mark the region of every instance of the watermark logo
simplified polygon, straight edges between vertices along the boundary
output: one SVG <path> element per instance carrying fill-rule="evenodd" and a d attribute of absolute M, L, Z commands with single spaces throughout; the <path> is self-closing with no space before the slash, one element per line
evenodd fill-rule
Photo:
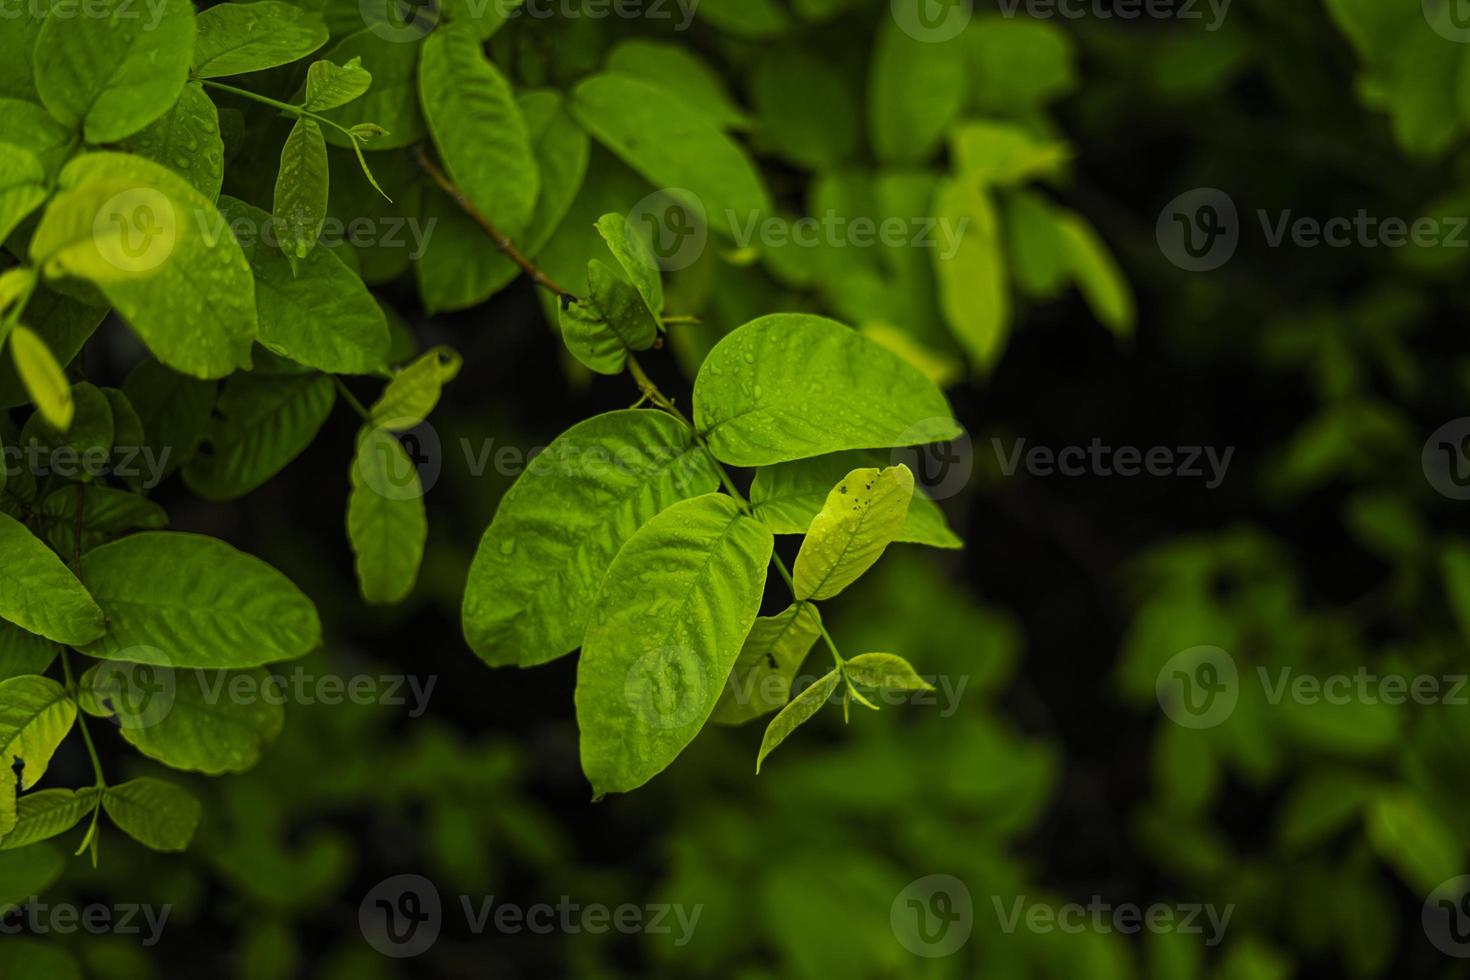
<path fill-rule="evenodd" d="M 117 659 L 104 661 L 85 676 L 85 693 L 101 708 L 110 712 L 112 721 L 124 730 L 139 731 L 154 727 L 169 716 L 177 695 L 175 672 L 167 666 L 171 660 L 163 651 L 153 647 L 136 647 L 120 651 Z"/>
<path fill-rule="evenodd" d="M 1447 955 L 1458 958 L 1470 958 L 1470 875 L 1462 875 L 1441 883 L 1427 898 L 1421 911 L 1421 922 L 1427 937 L 1436 948 Z"/>
<path fill-rule="evenodd" d="M 916 484 L 933 500 L 949 499 L 960 493 L 970 483 L 974 466 L 974 454 L 972 441 L 966 432 L 954 439 L 943 442 L 896 447 L 890 454 L 890 465 L 904 464 L 914 475 Z M 940 426 L 952 420 L 931 419 L 917 424 L 898 437 L 899 443 L 925 439 Z"/>
<path fill-rule="evenodd" d="M 929 43 L 942 43 L 953 39 L 963 32 L 973 18 L 974 12 L 973 0 L 891 0 L 891 9 L 894 20 L 903 32 L 918 41 Z"/>
<path fill-rule="evenodd" d="M 668 273 L 689 268 L 703 255 L 708 243 L 708 214 L 700 198 L 691 191 L 680 188 L 666 188 L 647 196 L 635 204 L 625 218 L 630 234 L 639 234 L 648 248 L 635 250 L 635 254 L 644 256 L 651 255 L 657 269 Z"/>
<path fill-rule="evenodd" d="M 1087 903 L 1069 902 L 1057 905 L 1029 901 L 1027 895 L 1015 896 L 1008 905 L 999 895 L 990 897 L 1001 930 L 1009 935 L 1023 928 L 1027 932 L 1044 935 L 1056 932 L 1075 935 L 1091 932 L 1104 935 L 1114 933 L 1129 935 L 1144 932 L 1204 936 L 1204 946 L 1215 947 L 1223 941 L 1235 908 L 1232 903 L 1219 908 L 1214 904 L 1191 903 L 1172 904 L 1156 903 L 1144 906 L 1129 902 L 1114 903 L 1094 894 Z"/>
<path fill-rule="evenodd" d="M 1424 445 L 1421 457 L 1422 468 L 1428 483 L 1441 495 L 1454 500 L 1470 500 L 1470 417 L 1462 417 L 1446 423 L 1432 433 Z"/>
<path fill-rule="evenodd" d="M 105 261 L 129 276 L 141 276 L 152 272 L 164 264 L 173 253 L 177 244 L 179 229 L 178 215 L 170 199 L 153 188 L 140 187 L 124 191 L 112 197 L 98 209 L 93 222 L 93 236 L 98 252 Z"/>
<path fill-rule="evenodd" d="M 1181 726 L 1192 729 L 1206 729 L 1218 726 L 1231 716 L 1238 702 L 1240 691 L 1238 671 L 1234 660 L 1227 651 L 1215 646 L 1197 646 L 1173 655 L 1156 677 L 1156 695 L 1161 708 L 1170 719 Z"/>
<path fill-rule="evenodd" d="M 430 949 L 438 939 L 442 926 L 442 908 L 440 896 L 432 881 L 417 874 L 403 874 L 386 879 L 375 887 L 364 897 L 359 909 L 359 924 L 366 942 L 381 954 L 394 958 L 408 958 L 418 956 Z"/>
<path fill-rule="evenodd" d="M 1238 213 L 1232 199 L 1222 191 L 1214 188 L 1198 188 L 1177 196 L 1161 211 L 1156 226 L 1156 237 L 1162 253 L 1176 266 L 1189 272 L 1206 272 L 1220 268 L 1232 258 L 1239 244 L 1240 232 Z"/>
<path fill-rule="evenodd" d="M 1465 0 L 1422 0 L 1421 7 L 1425 20 L 1434 31 L 1442 37 L 1455 43 L 1470 43 L 1470 3 Z"/>
<path fill-rule="evenodd" d="M 953 875 L 933 874 L 913 881 L 900 892 L 891 905 L 890 926 L 899 943 L 914 955 L 927 958 L 941 958 L 957 952 L 969 939 L 973 926 L 973 900 L 965 883 Z"/>
<path fill-rule="evenodd" d="M 368 30 L 380 38 L 391 43 L 411 43 L 419 40 L 431 32 L 441 19 L 438 0 L 426 0 L 419 2 L 412 0 L 359 0 L 359 12 Z"/>
<path fill-rule="evenodd" d="M 416 418 L 399 418 L 385 421 L 364 433 L 355 464 L 357 478 L 361 483 L 387 500 L 402 501 L 423 497 L 436 484 L 442 472 L 442 448 L 436 429 L 426 421 Z"/>
<path fill-rule="evenodd" d="M 674 946 L 686 946 L 692 939 L 704 905 L 662 904 L 638 905 L 627 903 L 614 906 L 598 903 L 582 904 L 563 894 L 556 903 L 545 902 L 523 905 L 501 901 L 495 896 L 457 896 L 464 929 L 478 937 L 490 931 L 506 935 L 529 933 L 538 935 L 618 932 L 625 935 L 669 936 Z M 379 883 L 364 897 L 359 910 L 359 922 L 364 939 L 378 952 L 394 958 L 409 958 L 425 954 L 438 940 L 447 920 L 438 890 L 429 879 L 413 874 L 402 874 Z"/>
<path fill-rule="evenodd" d="M 650 727 L 661 730 L 679 729 L 697 721 L 703 707 L 707 702 L 706 695 L 709 683 L 704 673 L 701 660 L 685 647 L 669 646 L 648 651 L 631 666 L 625 676 L 624 691 L 625 700 L 639 718 Z"/>

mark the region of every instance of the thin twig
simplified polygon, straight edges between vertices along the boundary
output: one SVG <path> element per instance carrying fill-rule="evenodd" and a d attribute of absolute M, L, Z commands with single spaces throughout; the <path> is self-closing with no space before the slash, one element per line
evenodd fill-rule
<path fill-rule="evenodd" d="M 428 155 L 421 145 L 414 145 L 413 152 L 420 166 L 443 192 L 450 196 L 462 211 L 485 231 L 501 252 L 531 278 L 533 282 L 553 293 L 565 304 L 575 298 L 573 294 L 555 282 L 518 250 L 510 238 L 493 225 L 464 195 L 448 176 Z"/>

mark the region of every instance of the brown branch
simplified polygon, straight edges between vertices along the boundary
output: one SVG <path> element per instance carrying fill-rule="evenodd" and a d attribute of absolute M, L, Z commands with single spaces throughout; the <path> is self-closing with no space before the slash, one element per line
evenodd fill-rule
<path fill-rule="evenodd" d="M 523 271 L 534 282 L 557 296 L 565 304 L 575 300 L 575 296 L 554 281 L 518 250 L 510 238 L 493 225 L 465 196 L 442 169 L 432 160 L 421 145 L 414 145 L 413 152 L 419 165 L 442 191 L 448 195 L 463 212 L 484 230 L 503 254 Z"/>

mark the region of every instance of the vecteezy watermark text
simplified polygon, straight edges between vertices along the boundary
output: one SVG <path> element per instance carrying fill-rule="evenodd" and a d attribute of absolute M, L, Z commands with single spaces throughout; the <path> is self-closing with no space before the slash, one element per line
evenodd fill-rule
<path fill-rule="evenodd" d="M 21 906 L 0 906 L 0 935 L 69 935 L 81 932 L 91 935 L 142 936 L 141 945 L 150 948 L 158 943 L 172 911 L 172 905 L 130 904 L 107 905 L 98 903 L 81 906 L 65 903 L 48 904 L 40 901 L 38 896 L 32 896 Z"/>
<path fill-rule="evenodd" d="M 1096 476 L 1129 478 L 1143 476 L 1203 479 L 1206 489 L 1217 489 L 1223 481 L 1235 451 L 1235 447 L 1226 447 L 1223 452 L 1212 446 L 1149 447 L 1145 449 L 1129 446 L 1111 447 L 1095 436 L 1087 446 L 1074 445 L 1057 448 L 1027 445 L 1027 439 L 1017 439 L 1008 451 L 1000 438 L 992 438 L 992 445 L 1003 474 L 1010 478 L 1023 466 L 1029 475 L 1042 478 L 1057 475 L 1068 477 Z"/>
<path fill-rule="evenodd" d="M 564 894 L 555 902 L 539 902 L 526 905 L 496 900 L 496 896 L 459 895 L 457 900 L 466 930 L 478 936 L 492 930 L 503 935 L 600 934 L 615 932 L 627 935 L 641 934 L 670 937 L 673 945 L 683 947 L 691 941 L 705 906 L 671 903 L 606 905 L 601 903 L 579 903 Z M 433 882 L 419 874 L 402 874 L 384 880 L 367 893 L 359 906 L 359 924 L 365 940 L 378 952 L 396 959 L 422 955 L 436 943 L 445 923 L 444 905 Z"/>

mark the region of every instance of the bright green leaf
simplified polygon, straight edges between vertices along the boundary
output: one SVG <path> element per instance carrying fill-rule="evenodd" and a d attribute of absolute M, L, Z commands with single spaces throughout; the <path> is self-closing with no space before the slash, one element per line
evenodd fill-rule
<path fill-rule="evenodd" d="M 41 27 L 34 52 L 36 89 L 43 104 L 57 121 L 83 132 L 89 144 L 111 143 L 134 133 L 164 114 L 174 103 L 187 80 L 196 34 L 194 7 L 189 3 L 165 2 L 146 12 L 131 8 L 130 0 L 99 0 L 81 16 L 50 16 Z"/>
<path fill-rule="evenodd" d="M 774 617 L 758 617 L 747 637 L 711 718 L 714 723 L 738 725 L 783 707 L 790 699 L 791 686 L 799 669 L 821 632 L 821 618 L 816 606 L 809 603 L 796 603 Z"/>
<path fill-rule="evenodd" d="M 82 557 L 82 576 L 108 618 L 108 634 L 83 648 L 89 656 L 180 668 L 248 668 L 299 658 L 321 644 L 321 625 L 312 602 L 282 574 L 260 560 L 211 537 L 171 532 L 145 532 L 100 546 Z"/>
<path fill-rule="evenodd" d="M 786 705 L 767 727 L 758 755 L 756 770 L 758 774 L 765 759 L 795 730 L 815 715 L 834 693 L 841 679 L 840 670 L 833 670 L 806 688 Z"/>
<path fill-rule="evenodd" d="M 668 766 L 698 733 L 712 713 L 758 612 L 774 540 L 769 531 L 743 514 L 731 496 L 710 494 L 674 504 L 643 526 L 627 541 L 609 568 L 593 608 L 579 664 L 576 700 L 583 768 L 597 795 L 634 790 Z"/>
<path fill-rule="evenodd" d="M 101 805 L 115 825 L 139 842 L 154 850 L 166 852 L 184 851 L 189 846 L 202 814 L 202 806 L 191 794 L 174 784 L 151 778 L 140 778 L 106 789 Z"/>
<path fill-rule="evenodd" d="M 694 396 L 695 423 L 719 459 L 736 466 L 760 466 L 844 450 L 919 445 L 952 439 L 961 432 L 942 393 L 923 374 L 887 350 L 836 322 L 805 314 L 777 314 L 756 319 L 725 337 L 709 354 L 696 380 Z"/>
<path fill-rule="evenodd" d="M 503 498 L 493 522 L 480 543 L 464 594 L 464 632 L 471 648 L 491 665 L 533 666 L 563 656 L 581 646 L 598 588 L 619 550 L 640 527 L 677 501 L 707 493 L 719 486 L 719 475 L 685 426 L 661 411 L 618 411 L 595 417 L 569 429 L 535 458 Z"/>
<path fill-rule="evenodd" d="M 125 154 L 94 153 L 71 160 L 59 175 L 62 192 L 48 207 L 30 245 L 30 255 L 52 277 L 77 277 L 97 285 L 160 360 L 183 373 L 216 379 L 248 365 L 256 327 L 253 280 L 242 252 L 212 203 L 178 175 L 146 159 Z"/>
<path fill-rule="evenodd" d="M 0 513 L 0 554 L 5 572 L 0 578 L 0 617 L 33 633 L 66 645 L 80 645 L 99 639 L 105 628 L 102 609 L 61 560 L 23 525 L 9 516 Z"/>
<path fill-rule="evenodd" d="M 798 599 L 830 599 L 864 574 L 878 560 L 903 527 L 914 491 L 913 475 L 904 464 L 884 469 L 860 469 L 852 471 L 831 490 L 824 506 L 809 528 L 794 567 L 795 592 Z"/>
<path fill-rule="evenodd" d="M 422 487 L 415 466 L 396 437 L 387 429 L 373 428 L 362 431 L 351 471 L 351 492 L 348 500 L 347 527 L 362 595 L 368 602 L 390 604 L 403 600 L 413 589 L 423 557 L 428 531 Z"/>
<path fill-rule="evenodd" d="M 295 5 L 277 0 L 262 0 L 251 3 L 224 3 L 204 10 L 197 16 L 198 36 L 194 46 L 192 75 L 198 78 L 216 78 L 249 73 L 289 64 L 303 58 L 322 47 L 330 37 L 327 27 L 319 15 Z"/>
<path fill-rule="evenodd" d="M 506 79 L 484 56 L 471 27 L 450 25 L 435 31 L 424 43 L 420 71 L 422 111 L 448 174 L 471 203 L 501 230 L 514 236 L 525 230 L 533 217 L 540 181 L 529 131 Z"/>

